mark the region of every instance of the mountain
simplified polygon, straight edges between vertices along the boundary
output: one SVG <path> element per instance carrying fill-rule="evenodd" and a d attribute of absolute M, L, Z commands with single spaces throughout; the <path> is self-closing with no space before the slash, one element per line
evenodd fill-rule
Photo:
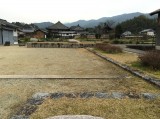
<path fill-rule="evenodd" d="M 111 17 L 105 17 L 95 20 L 91 20 L 85 21 L 87 20 L 80 20 L 75 22 L 69 23 L 64 24 L 69 27 L 71 26 L 75 26 L 79 24 L 81 26 L 86 28 L 89 27 L 94 27 L 98 25 L 102 22 L 110 21 L 111 20 L 115 22 L 115 25 L 122 22 L 127 20 L 132 19 L 135 17 L 137 17 L 141 15 L 144 15 L 149 18 L 155 18 L 155 16 L 152 16 L 152 17 L 148 14 L 147 14 L 136 12 L 137 13 L 132 13 L 119 15 Z"/>
<path fill-rule="evenodd" d="M 69 23 L 65 23 L 65 25 L 69 27 L 73 26 L 77 26 L 78 24 L 83 27 L 86 28 L 94 27 L 98 25 L 102 22 L 110 21 L 110 20 L 115 22 L 114 26 L 115 25 L 122 22 L 127 20 L 132 19 L 135 17 L 137 17 L 141 15 L 144 15 L 149 18 L 154 18 L 158 16 L 154 15 L 156 16 L 151 16 L 148 14 L 137 12 L 133 13 L 123 14 L 111 17 L 103 17 L 99 19 L 96 20 L 94 19 L 86 21 L 88 20 L 80 20 L 75 22 Z M 36 25 L 40 28 L 44 29 L 48 27 L 53 25 L 53 23 L 49 22 L 44 22 L 40 23 L 32 23 Z"/>
<path fill-rule="evenodd" d="M 48 27 L 53 25 L 53 23 L 49 22 L 43 22 L 39 23 L 32 23 L 42 29 L 46 29 Z"/>

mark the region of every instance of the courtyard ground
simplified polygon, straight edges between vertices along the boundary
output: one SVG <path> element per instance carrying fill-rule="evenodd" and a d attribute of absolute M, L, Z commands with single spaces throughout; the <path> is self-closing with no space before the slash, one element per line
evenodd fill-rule
<path fill-rule="evenodd" d="M 23 105 L 32 95 L 38 92 L 48 92 L 46 93 L 62 92 L 66 93 L 71 92 L 79 93 L 80 92 L 123 92 L 127 93 L 131 92 L 136 93 L 159 93 L 159 88 L 152 85 L 136 77 L 116 66 L 106 61 L 91 53 L 84 49 L 45 49 L 20 47 L 14 46 L 9 47 L 0 47 L 0 75 L 75 75 L 75 73 L 77 77 L 83 75 L 93 75 L 93 78 L 96 75 L 103 75 L 113 77 L 117 76 L 117 78 L 95 79 L 74 79 L 70 80 L 71 79 L 0 79 L 0 118 L 4 119 L 8 119 L 11 115 L 15 114 L 19 107 Z M 43 104 L 39 106 L 37 111 L 30 117 L 34 119 L 45 118 L 50 116 L 67 114 L 89 114 L 101 116 L 105 118 L 115 118 L 122 117 L 126 111 L 133 112 L 131 115 L 123 116 L 127 118 L 130 116 L 133 117 L 133 115 L 138 113 L 138 111 L 142 111 L 141 115 L 145 114 L 144 118 L 149 117 L 157 119 L 160 117 L 159 112 L 158 114 L 159 108 L 159 100 L 151 101 L 139 100 L 137 103 L 137 100 L 124 99 L 120 100 L 105 100 L 101 99 L 81 100 L 75 101 L 63 99 L 57 102 L 57 103 L 52 100 L 46 100 Z M 74 111 L 74 106 L 80 107 L 80 110 Z M 105 110 L 110 113 L 109 117 L 105 116 Z M 123 104 L 127 108 L 120 108 Z M 57 110 L 57 113 L 53 113 L 53 109 Z M 55 109 L 54 105 L 58 108 Z M 112 111 L 116 109 L 116 112 Z M 43 110 L 45 107 L 46 111 Z M 93 109 L 93 104 L 95 106 Z M 102 105 L 106 105 L 103 107 Z M 47 110 L 51 110 L 47 112 Z M 73 102 L 73 104 L 70 103 Z"/>
<path fill-rule="evenodd" d="M 30 48 L 22 47 L 13 46 L 9 47 L 0 47 L 0 75 L 105 75 L 112 76 L 112 75 L 116 76 L 120 75 L 124 75 L 127 73 L 126 72 L 117 67 L 110 63 L 105 61 L 84 49 L 71 49 L 63 48 L 59 49 L 55 48 L 46 48 L 48 49 L 42 48 Z"/>

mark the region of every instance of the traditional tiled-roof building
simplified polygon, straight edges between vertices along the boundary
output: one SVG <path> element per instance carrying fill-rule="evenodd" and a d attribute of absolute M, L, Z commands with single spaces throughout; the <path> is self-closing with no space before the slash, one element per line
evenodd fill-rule
<path fill-rule="evenodd" d="M 47 28 L 49 33 L 49 36 L 53 37 L 57 37 L 57 38 L 61 37 L 68 38 L 66 37 L 70 38 L 68 37 L 74 37 L 75 33 L 75 31 L 71 31 L 70 28 L 69 28 L 63 24 L 59 21 L 57 23 Z"/>
<path fill-rule="evenodd" d="M 10 42 L 10 44 L 15 44 L 13 43 L 17 41 L 17 32 L 15 32 L 18 27 L 17 26 L 6 21 L 7 20 L 0 19 L 0 44 L 5 44 L 6 42 Z"/>

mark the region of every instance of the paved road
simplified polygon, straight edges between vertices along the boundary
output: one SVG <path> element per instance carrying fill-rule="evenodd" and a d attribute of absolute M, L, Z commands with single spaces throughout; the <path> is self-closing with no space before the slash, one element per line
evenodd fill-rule
<path fill-rule="evenodd" d="M 131 52 L 139 54 L 144 54 L 146 52 L 141 50 L 128 48 L 127 49 L 126 44 L 119 44 L 115 46 L 119 46 L 125 51 Z"/>

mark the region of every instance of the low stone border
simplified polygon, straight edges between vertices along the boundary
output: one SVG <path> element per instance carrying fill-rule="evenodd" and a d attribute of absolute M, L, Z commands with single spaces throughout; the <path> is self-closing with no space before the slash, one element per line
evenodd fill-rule
<path fill-rule="evenodd" d="M 90 115 L 62 115 L 60 116 L 56 116 L 49 118 L 46 119 L 104 119 L 104 118 L 92 116 Z"/>
<path fill-rule="evenodd" d="M 107 99 L 122 99 L 126 98 L 135 99 L 142 99 L 140 98 L 151 100 L 158 99 L 160 98 L 160 94 L 144 93 L 139 94 L 135 94 L 131 92 L 130 93 L 114 92 L 90 92 L 74 93 L 68 93 L 59 92 L 55 93 L 37 93 L 33 95 L 31 99 L 27 100 L 26 104 L 22 107 L 20 109 L 14 116 L 9 119 L 29 119 L 29 116 L 36 111 L 38 105 L 41 105 L 46 98 L 49 98 L 54 100 L 64 98 L 68 98 L 73 99 L 77 98 L 86 99 L 92 98 Z"/>
<path fill-rule="evenodd" d="M 101 75 L 0 75 L 0 79 L 117 79 L 121 77 L 122 76 L 115 76 Z M 129 77 L 124 77 L 127 78 Z"/>
<path fill-rule="evenodd" d="M 90 44 L 76 43 L 62 43 L 48 42 L 28 42 L 27 44 L 27 48 L 80 48 L 93 47 L 96 45 L 94 44 Z"/>
<path fill-rule="evenodd" d="M 142 72 L 138 70 L 136 70 L 126 65 L 120 63 L 112 59 L 102 55 L 102 54 L 99 53 L 91 49 L 87 48 L 86 47 L 87 50 L 104 59 L 122 68 L 123 68 L 123 69 L 128 71 L 134 75 L 139 77 L 146 81 L 147 81 L 159 87 L 160 89 L 160 79 L 158 79 L 158 78 L 147 75 Z"/>

